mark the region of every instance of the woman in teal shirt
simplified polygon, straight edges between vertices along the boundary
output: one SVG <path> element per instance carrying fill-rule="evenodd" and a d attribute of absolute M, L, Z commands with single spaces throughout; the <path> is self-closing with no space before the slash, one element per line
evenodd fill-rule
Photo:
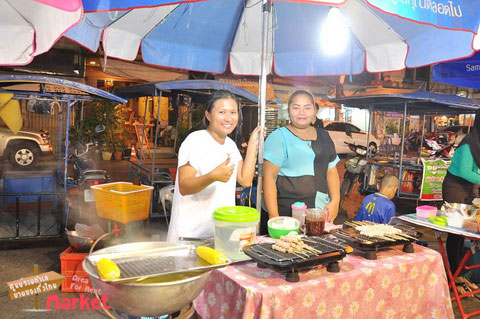
<path fill-rule="evenodd" d="M 268 217 L 263 213 L 262 218 L 262 230 L 264 230 L 267 219 L 279 216 L 291 216 L 291 205 L 297 201 L 305 202 L 309 208 L 315 207 L 328 210 L 331 223 L 336 217 L 338 212 L 340 183 L 336 165 L 339 159 L 335 151 L 335 146 L 329 135 L 325 130 L 310 126 L 317 112 L 314 105 L 315 101 L 311 93 L 304 90 L 298 90 L 289 97 L 288 110 L 291 123 L 272 132 L 265 141 L 264 154 L 265 163 L 264 168 L 264 196 Z"/>
<path fill-rule="evenodd" d="M 442 186 L 443 199 L 448 202 L 455 203 L 462 203 L 471 204 L 474 197 L 473 188 L 475 184 L 480 184 L 480 174 L 479 170 L 480 164 L 480 110 L 477 110 L 474 123 L 470 133 L 465 137 L 456 149 Z M 456 271 L 463 255 L 464 237 L 456 235 L 449 234 L 447 240 L 446 247 L 449 264 L 452 274 Z"/>

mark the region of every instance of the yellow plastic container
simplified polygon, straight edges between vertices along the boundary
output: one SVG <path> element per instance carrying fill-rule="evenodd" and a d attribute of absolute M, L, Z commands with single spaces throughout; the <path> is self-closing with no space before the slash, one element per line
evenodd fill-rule
<path fill-rule="evenodd" d="M 97 213 L 99 217 L 126 224 L 132 222 L 148 218 L 150 207 L 153 188 L 152 186 L 140 185 L 133 185 L 132 183 L 124 182 L 116 182 L 114 183 L 110 183 L 92 186 L 91 187 L 94 194 Z"/>

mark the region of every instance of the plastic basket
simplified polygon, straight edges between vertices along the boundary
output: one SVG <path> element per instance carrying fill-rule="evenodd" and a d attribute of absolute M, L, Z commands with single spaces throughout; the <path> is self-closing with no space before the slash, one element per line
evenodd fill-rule
<path fill-rule="evenodd" d="M 132 183 L 122 182 L 118 182 L 92 186 L 91 187 L 94 194 L 97 213 L 99 217 L 126 224 L 132 222 L 148 218 L 153 188 L 152 186 L 140 185 L 133 185 Z"/>
<path fill-rule="evenodd" d="M 90 281 L 88 274 L 84 270 L 82 266 L 83 259 L 89 254 L 85 253 L 76 253 L 72 247 L 68 247 L 65 251 L 60 254 L 61 268 L 61 273 L 65 278 L 62 284 L 61 288 L 61 292 L 79 292 L 83 293 L 88 292 L 93 292 L 93 288 Z"/>

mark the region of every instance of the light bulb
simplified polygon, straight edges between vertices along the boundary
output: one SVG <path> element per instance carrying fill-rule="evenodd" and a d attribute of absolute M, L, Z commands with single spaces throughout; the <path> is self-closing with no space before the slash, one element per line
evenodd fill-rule
<path fill-rule="evenodd" d="M 325 20 L 322 25 L 320 34 L 321 36 L 321 42 L 322 50 L 328 55 L 337 55 L 342 53 L 346 49 L 349 39 L 349 31 L 346 23 L 338 8 L 332 7 L 329 11 Z"/>

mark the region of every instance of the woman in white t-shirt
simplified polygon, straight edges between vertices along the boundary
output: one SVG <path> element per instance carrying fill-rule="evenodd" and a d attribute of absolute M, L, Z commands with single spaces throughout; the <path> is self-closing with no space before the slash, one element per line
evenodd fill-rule
<path fill-rule="evenodd" d="M 243 160 L 235 143 L 227 135 L 233 132 L 238 123 L 239 115 L 239 104 L 236 96 L 227 91 L 221 90 L 215 92 L 212 96 L 205 112 L 205 118 L 208 123 L 205 129 L 190 133 L 181 145 L 178 156 L 178 167 L 172 209 L 171 220 L 167 237 L 167 241 L 177 241 L 181 238 L 210 238 L 214 236 L 214 230 L 213 213 L 216 208 L 235 205 L 235 194 L 236 182 L 245 187 L 251 186 L 254 174 L 259 133 L 258 127 L 252 132 L 248 145 L 245 160 Z"/>

